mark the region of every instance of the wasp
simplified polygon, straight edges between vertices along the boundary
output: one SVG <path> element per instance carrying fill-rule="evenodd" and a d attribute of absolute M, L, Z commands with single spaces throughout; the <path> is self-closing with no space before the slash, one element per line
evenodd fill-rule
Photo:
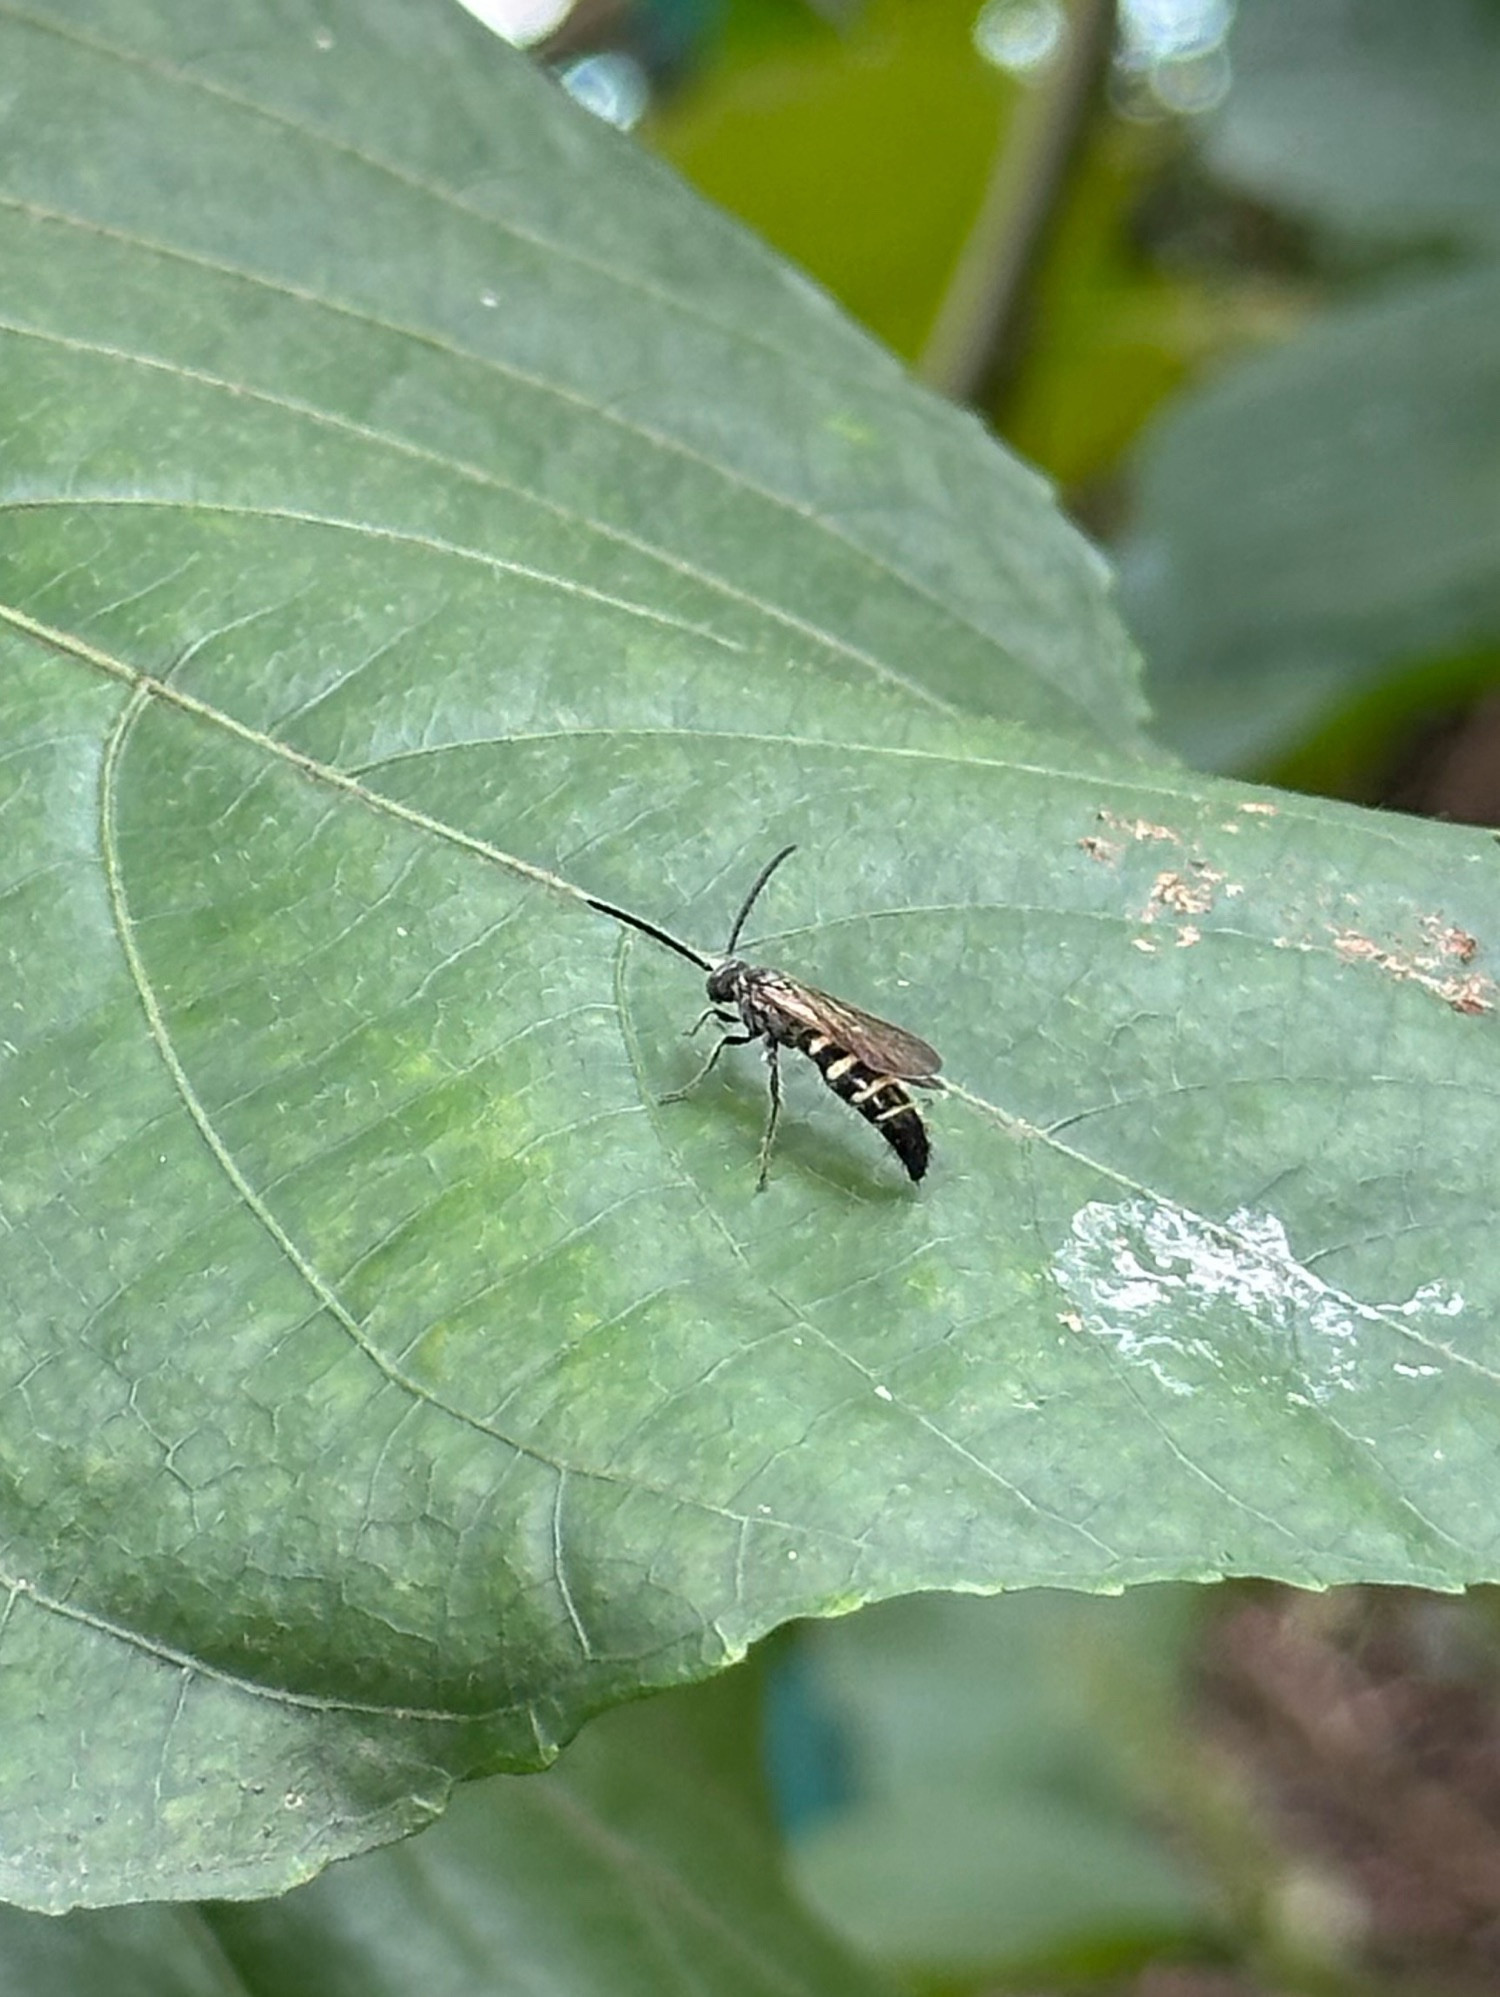
<path fill-rule="evenodd" d="M 756 965 L 734 954 L 745 924 L 768 880 L 797 847 L 788 844 L 761 869 L 737 913 L 723 955 L 710 958 L 642 917 L 592 897 L 585 897 L 590 907 L 647 935 L 705 971 L 708 1005 L 688 1033 L 695 1034 L 712 1019 L 722 1035 L 700 1070 L 686 1086 L 661 1099 L 669 1102 L 687 1097 L 710 1074 L 726 1048 L 762 1042 L 768 1069 L 770 1108 L 760 1148 L 757 1190 L 764 1189 L 783 1099 L 779 1055 L 785 1046 L 810 1057 L 831 1090 L 871 1123 L 896 1154 L 912 1182 L 922 1179 L 931 1157 L 927 1129 L 908 1088 L 937 1086 L 941 1057 L 923 1039 L 776 969 Z"/>

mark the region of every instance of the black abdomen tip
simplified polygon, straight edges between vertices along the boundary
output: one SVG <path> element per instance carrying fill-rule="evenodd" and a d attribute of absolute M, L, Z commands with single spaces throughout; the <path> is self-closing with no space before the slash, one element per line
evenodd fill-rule
<path fill-rule="evenodd" d="M 806 1048 L 830 1089 L 873 1125 L 897 1155 L 910 1178 L 918 1182 L 926 1172 L 930 1156 L 930 1144 L 925 1124 L 909 1093 L 897 1079 L 879 1073 L 822 1036 L 812 1036 Z"/>

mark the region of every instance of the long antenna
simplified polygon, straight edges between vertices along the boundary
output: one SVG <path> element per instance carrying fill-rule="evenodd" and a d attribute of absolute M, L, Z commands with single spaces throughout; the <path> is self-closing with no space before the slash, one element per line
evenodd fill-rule
<path fill-rule="evenodd" d="M 766 864 L 758 875 L 738 913 L 729 936 L 725 952 L 726 957 L 732 956 L 744 924 L 755 902 L 773 873 L 796 848 L 795 843 L 785 847 Z"/>
<path fill-rule="evenodd" d="M 585 895 L 586 905 L 649 936 L 705 971 L 714 969 L 714 962 L 661 928 L 619 907 Z"/>
<path fill-rule="evenodd" d="M 639 916 L 618 906 L 590 896 L 583 896 L 589 907 L 652 938 L 704 971 L 713 971 L 718 960 L 709 958 L 663 929 Z M 794 843 L 782 849 L 761 870 L 737 914 L 724 955 L 731 955 L 751 909 L 772 874 L 796 848 Z"/>

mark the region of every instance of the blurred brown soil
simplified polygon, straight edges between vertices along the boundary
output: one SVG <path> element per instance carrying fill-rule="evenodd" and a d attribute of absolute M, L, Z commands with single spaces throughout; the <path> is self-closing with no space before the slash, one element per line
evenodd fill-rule
<path fill-rule="evenodd" d="M 1211 1629 L 1202 1661 L 1201 1712 L 1213 1752 L 1223 1756 L 1285 1870 L 1267 1883 L 1269 1898 L 1300 1878 L 1317 1886 L 1304 1905 L 1330 1909 L 1329 1988 L 1461 1997 L 1500 1992 L 1500 1676 L 1495 1639 L 1500 1610 L 1492 1594 L 1442 1598 L 1403 1590 L 1351 1589 L 1320 1596 L 1267 1588 L 1249 1594 Z M 1158 1969 L 1137 1980 L 1131 1997 L 1258 1997 L 1263 1990 L 1212 1970 Z"/>

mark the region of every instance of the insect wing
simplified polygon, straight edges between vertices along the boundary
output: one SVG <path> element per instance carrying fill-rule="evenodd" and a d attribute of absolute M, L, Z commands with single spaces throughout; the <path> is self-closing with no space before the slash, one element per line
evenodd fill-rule
<path fill-rule="evenodd" d="M 938 1053 L 921 1038 L 831 995 L 791 979 L 778 980 L 772 996 L 782 1012 L 821 1033 L 878 1074 L 917 1081 L 937 1075 L 942 1065 Z"/>

